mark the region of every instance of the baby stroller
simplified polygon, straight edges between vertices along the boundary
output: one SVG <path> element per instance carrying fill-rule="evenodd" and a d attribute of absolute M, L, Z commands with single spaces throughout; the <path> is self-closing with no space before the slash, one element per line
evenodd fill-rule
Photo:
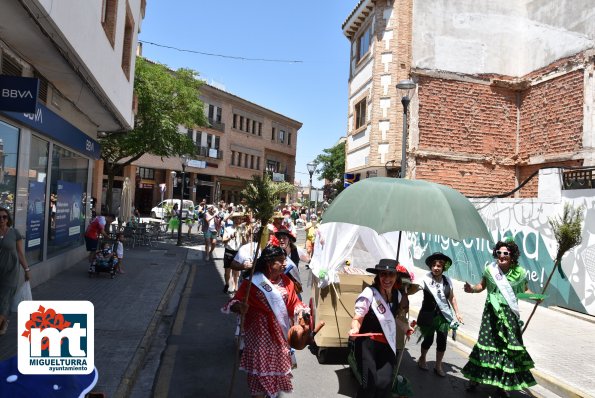
<path fill-rule="evenodd" d="M 111 242 L 107 249 L 104 241 L 101 249 L 98 249 L 94 258 L 89 267 L 88 273 L 90 277 L 100 273 L 109 273 L 112 280 L 116 276 L 118 260 L 115 251 L 116 242 Z"/>

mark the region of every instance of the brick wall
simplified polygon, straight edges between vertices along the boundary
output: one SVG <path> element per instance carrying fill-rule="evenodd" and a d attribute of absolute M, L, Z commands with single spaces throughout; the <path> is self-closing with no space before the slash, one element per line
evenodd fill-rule
<path fill-rule="evenodd" d="M 527 162 L 531 156 L 552 154 L 577 153 L 582 147 L 583 112 L 584 90 L 584 71 L 580 69 L 531 87 L 521 94 L 520 149 L 520 159 Z"/>

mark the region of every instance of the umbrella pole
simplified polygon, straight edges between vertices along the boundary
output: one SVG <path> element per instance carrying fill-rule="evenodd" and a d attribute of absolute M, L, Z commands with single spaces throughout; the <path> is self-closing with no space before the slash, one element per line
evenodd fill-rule
<path fill-rule="evenodd" d="M 397 253 L 396 258 L 397 264 L 399 261 L 400 248 L 401 242 L 401 237 L 402 231 L 399 231 L 398 240 Z"/>

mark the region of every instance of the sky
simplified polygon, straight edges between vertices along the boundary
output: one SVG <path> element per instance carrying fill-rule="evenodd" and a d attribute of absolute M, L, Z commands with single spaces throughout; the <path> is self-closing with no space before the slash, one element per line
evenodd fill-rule
<path fill-rule="evenodd" d="M 301 62 L 270 62 L 242 60 L 185 52 L 143 43 L 143 56 L 174 69 L 185 67 L 198 71 L 202 79 L 235 95 L 303 123 L 298 133 L 295 179 L 307 185 L 309 178 L 306 165 L 325 149 L 333 146 L 346 134 L 348 106 L 347 98 L 350 44 L 340 27 L 357 3 L 357 0 L 302 0 L 298 1 L 246 0 L 212 1 L 196 0 L 148 0 L 145 17 L 138 40 L 181 49 L 237 57 L 297 61 Z M 312 183 L 316 188 L 324 185 L 315 176 Z"/>

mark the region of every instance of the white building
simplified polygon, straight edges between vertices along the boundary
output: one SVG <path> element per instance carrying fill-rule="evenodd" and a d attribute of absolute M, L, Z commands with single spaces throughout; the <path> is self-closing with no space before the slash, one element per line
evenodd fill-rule
<path fill-rule="evenodd" d="M 145 11 L 146 0 L 106 0 L 93 2 L 74 0 L 0 0 L 0 94 L 0 138 L 3 142 L 3 180 L 0 184 L 0 205 L 12 212 L 16 228 L 24 234 L 26 254 L 32 269 L 34 283 L 41 283 L 64 268 L 83 258 L 85 251 L 83 235 L 90 216 L 90 197 L 94 160 L 99 158 L 100 149 L 96 140 L 98 132 L 127 130 L 132 128 L 134 121 L 133 85 L 137 37 Z M 39 82 L 38 96 L 33 109 L 24 112 L 16 106 L 24 92 L 8 86 L 22 82 L 19 77 L 37 78 Z"/>

